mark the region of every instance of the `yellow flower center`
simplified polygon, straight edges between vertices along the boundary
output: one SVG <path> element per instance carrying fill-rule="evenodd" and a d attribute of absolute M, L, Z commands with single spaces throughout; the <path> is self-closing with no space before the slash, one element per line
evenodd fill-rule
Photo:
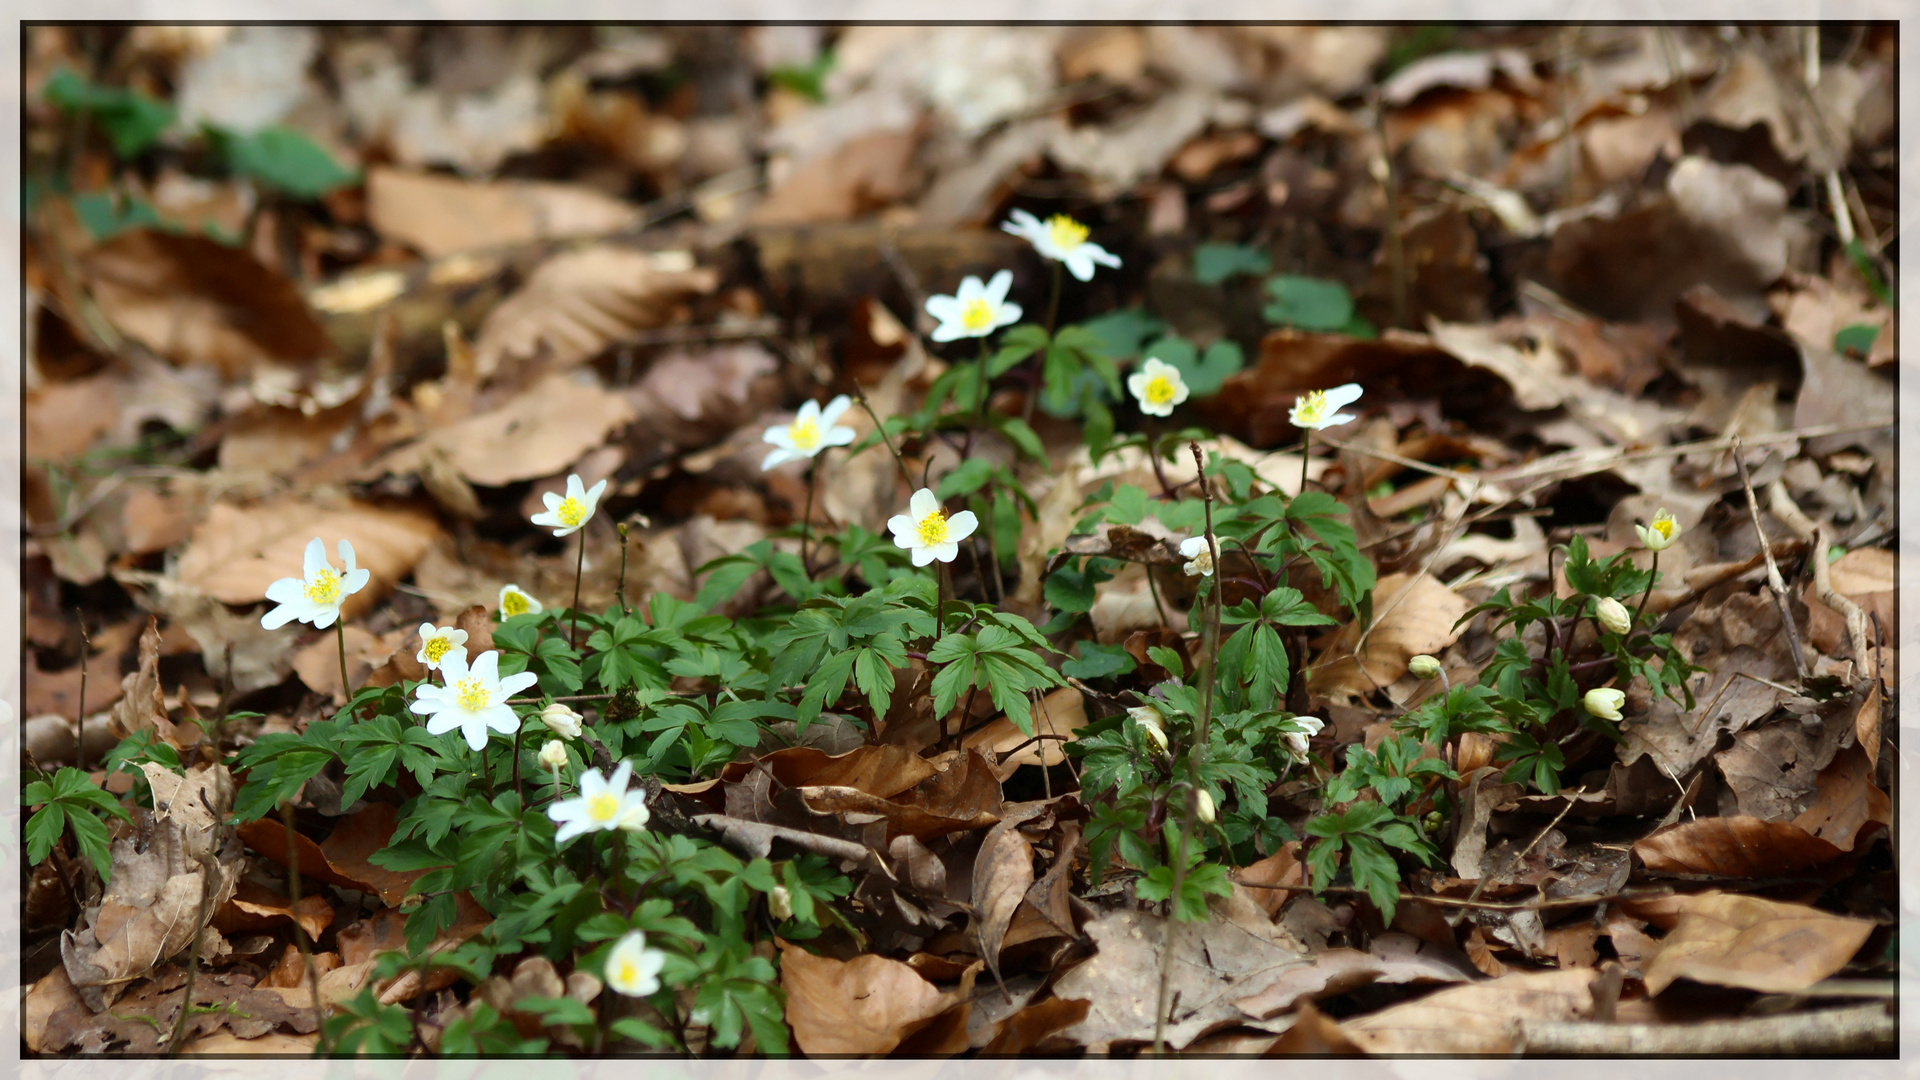
<path fill-rule="evenodd" d="M 342 576 L 331 568 L 323 568 L 316 571 L 306 585 L 304 590 L 306 598 L 313 603 L 322 604 L 337 604 L 341 598 L 342 588 Z"/>
<path fill-rule="evenodd" d="M 1047 222 L 1049 237 L 1053 244 L 1063 252 L 1069 252 L 1085 242 L 1089 234 L 1088 227 L 1065 215 L 1053 215 Z"/>
<path fill-rule="evenodd" d="M 491 696 L 489 690 L 479 678 L 468 678 L 459 681 L 456 685 L 456 702 L 464 710 L 472 712 L 483 710 L 489 706 Z"/>
<path fill-rule="evenodd" d="M 978 332 L 990 329 L 993 324 L 995 312 L 993 306 L 986 299 L 976 298 L 965 303 L 962 308 L 960 320 L 965 329 Z"/>
<path fill-rule="evenodd" d="M 1145 396 L 1148 402 L 1157 405 L 1161 405 L 1171 403 L 1175 396 L 1176 390 L 1172 382 L 1164 376 L 1155 376 L 1148 383 L 1145 389 Z"/>
<path fill-rule="evenodd" d="M 937 509 L 917 523 L 919 537 L 923 546 L 930 546 L 944 542 L 948 534 L 947 516 L 941 511 Z"/>
<path fill-rule="evenodd" d="M 1326 397 L 1324 391 L 1310 391 L 1300 397 L 1297 407 L 1302 421 L 1309 423 L 1316 423 L 1321 419 L 1326 410 Z"/>
<path fill-rule="evenodd" d="M 598 822 L 605 822 L 613 820 L 620 810 L 621 800 L 611 792 L 603 792 L 587 799 L 587 811 L 592 819 Z"/>
<path fill-rule="evenodd" d="M 623 958 L 618 963 L 616 981 L 623 985 L 631 985 L 637 982 L 639 974 L 637 965 L 631 960 Z"/>
<path fill-rule="evenodd" d="M 1662 539 L 1671 540 L 1675 531 L 1675 520 L 1671 517 L 1656 517 L 1651 524 L 1651 530 L 1658 533 Z"/>
<path fill-rule="evenodd" d="M 528 612 L 529 608 L 525 595 L 515 591 L 509 591 L 502 597 L 501 608 L 503 614 L 509 617 Z"/>
<path fill-rule="evenodd" d="M 423 650 L 429 661 L 438 664 L 453 646 L 450 639 L 444 636 L 435 636 L 427 639 Z"/>
<path fill-rule="evenodd" d="M 805 419 L 796 419 L 789 427 L 790 438 L 795 448 L 802 451 L 813 451 L 820 443 L 820 429 L 816 421 Z"/>
<path fill-rule="evenodd" d="M 586 507 L 578 500 L 570 496 L 561 501 L 555 511 L 556 517 L 565 527 L 575 527 L 581 524 L 586 515 Z"/>

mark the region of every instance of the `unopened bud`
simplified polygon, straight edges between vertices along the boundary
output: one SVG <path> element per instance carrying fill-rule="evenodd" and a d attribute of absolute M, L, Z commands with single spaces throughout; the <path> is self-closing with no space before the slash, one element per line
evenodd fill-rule
<path fill-rule="evenodd" d="M 562 702 L 552 702 L 542 710 L 541 718 L 546 727 L 555 733 L 569 739 L 578 738 L 582 732 L 583 716 Z"/>
<path fill-rule="evenodd" d="M 1140 727 L 1147 738 L 1155 743 L 1163 753 L 1168 750 L 1168 740 L 1161 725 L 1162 715 L 1152 706 L 1142 705 L 1128 709 L 1128 714 Z"/>
<path fill-rule="evenodd" d="M 787 919 L 792 917 L 793 912 L 790 891 L 784 886 L 776 885 L 768 895 L 770 913 L 777 919 Z"/>
<path fill-rule="evenodd" d="M 1597 688 L 1587 692 L 1583 699 L 1583 707 L 1589 714 L 1602 719 L 1618 722 L 1622 719 L 1621 708 L 1625 700 L 1625 692 L 1611 688 Z"/>
<path fill-rule="evenodd" d="M 558 739 L 548 740 L 539 752 L 538 759 L 542 765 L 557 772 L 568 764 L 568 757 L 564 744 Z"/>
<path fill-rule="evenodd" d="M 1214 801 L 1211 795 L 1204 787 L 1196 791 L 1196 814 L 1201 822 L 1211 824 L 1216 821 L 1216 810 Z"/>
<path fill-rule="evenodd" d="M 1442 665 L 1436 658 L 1430 655 L 1423 654 L 1412 657 L 1408 663 L 1408 670 L 1418 678 L 1426 680 L 1438 677 L 1442 670 Z"/>
<path fill-rule="evenodd" d="M 1627 634 L 1632 626 L 1632 616 L 1626 607 L 1617 600 L 1610 597 L 1603 597 L 1598 600 L 1596 606 L 1596 619 L 1602 627 L 1614 634 Z"/>

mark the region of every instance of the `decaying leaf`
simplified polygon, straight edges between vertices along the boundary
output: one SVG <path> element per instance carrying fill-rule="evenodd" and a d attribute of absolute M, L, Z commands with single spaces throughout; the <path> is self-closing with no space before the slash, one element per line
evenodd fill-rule
<path fill-rule="evenodd" d="M 1351 949 L 1330 949 L 1313 956 L 1310 964 L 1290 969 L 1258 994 L 1236 1000 L 1233 1005 L 1252 1019 L 1263 1020 L 1287 1011 L 1300 1001 L 1341 994 L 1368 983 L 1451 983 L 1469 981 L 1476 977 L 1457 953 L 1450 957 L 1444 951 L 1403 933 L 1387 933 L 1376 938 L 1367 952 Z"/>
<path fill-rule="evenodd" d="M 563 470 L 606 439 L 609 433 L 635 418 L 634 410 L 622 397 L 605 392 L 590 373 L 556 371 L 494 409 L 430 432 L 425 438 L 395 451 L 371 465 L 368 476 L 413 473 L 429 467 L 436 455 L 441 455 L 473 484 L 492 487 L 549 476 Z"/>
<path fill-rule="evenodd" d="M 1446 989 L 1420 999 L 1341 1023 L 1344 1034 L 1368 1054 L 1441 1054 L 1446 1055 L 1511 1054 L 1517 1049 L 1520 1020 L 1579 1020 L 1591 1015 L 1593 1000 L 1590 987 L 1597 974 L 1593 969 L 1511 973 L 1494 980 Z"/>
<path fill-rule="evenodd" d="M 644 220 L 639 208 L 582 186 L 519 180 L 472 182 L 434 174 L 375 168 L 367 176 L 368 217 L 375 229 L 388 236 L 409 244 L 429 258 L 441 258 L 462 252 L 548 239 L 605 234 L 635 228 Z"/>
<path fill-rule="evenodd" d="M 1678 823 L 1659 830 L 1634 845 L 1634 854 L 1651 870 L 1664 872 L 1699 873 L 1730 877 L 1758 877 L 1804 869 L 1832 861 L 1843 853 L 1841 849 L 1790 822 L 1769 821 L 1743 816 L 1705 818 Z"/>
<path fill-rule="evenodd" d="M 616 246 L 598 246 L 554 256 L 535 270 L 521 289 L 488 313 L 475 346 L 476 373 L 485 380 L 509 365 L 538 361 L 553 369 L 578 364 L 637 331 L 663 325 L 684 298 L 713 290 L 719 281 L 715 270 L 694 267 L 691 257 L 683 251 L 653 252 Z"/>
<path fill-rule="evenodd" d="M 955 1003 L 955 995 L 940 991 L 905 964 L 868 953 L 844 962 L 814 955 L 795 945 L 784 945 L 781 956 L 781 984 L 788 1001 L 786 1019 L 801 1050 L 810 1055 L 884 1055 Z"/>
<path fill-rule="evenodd" d="M 1366 632 L 1356 621 L 1345 626 L 1313 666 L 1309 687 L 1316 694 L 1350 697 L 1364 695 L 1399 678 L 1406 670 L 1407 661 L 1415 655 L 1439 653 L 1459 636 L 1455 623 L 1469 608 L 1468 601 L 1428 574 L 1393 574 L 1380 578 L 1374 593 L 1375 622 Z"/>
<path fill-rule="evenodd" d="M 321 538 L 334 565 L 339 568 L 338 540 L 345 539 L 353 546 L 357 565 L 372 572 L 366 588 L 347 598 L 342 611 L 348 619 L 365 612 L 413 569 L 440 531 L 433 517 L 415 510 L 391 508 L 353 501 L 329 504 L 296 499 L 285 499 L 244 508 L 226 502 L 216 503 L 179 558 L 178 579 L 224 603 L 240 605 L 265 604 L 265 588 L 282 577 L 300 577 L 305 547 L 316 536 Z"/>
<path fill-rule="evenodd" d="M 1672 928 L 1643 968 L 1648 993 L 1658 995 L 1679 978 L 1773 993 L 1801 991 L 1846 966 L 1874 929 L 1873 922 L 1828 913 L 1806 906 L 1717 891 L 1669 898 L 1669 905 L 1677 914 Z"/>

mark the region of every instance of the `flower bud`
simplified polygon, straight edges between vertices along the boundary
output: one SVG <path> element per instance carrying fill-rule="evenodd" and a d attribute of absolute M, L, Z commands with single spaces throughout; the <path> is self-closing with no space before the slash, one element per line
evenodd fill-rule
<path fill-rule="evenodd" d="M 1618 634 L 1627 634 L 1632 626 L 1632 616 L 1626 607 L 1617 600 L 1610 597 L 1602 597 L 1597 601 L 1595 616 L 1600 625 L 1611 633 Z"/>
<path fill-rule="evenodd" d="M 1204 788 L 1196 790 L 1196 815 L 1202 823 L 1213 824 L 1216 820 L 1216 810 L 1214 801 L 1209 791 Z"/>
<path fill-rule="evenodd" d="M 539 752 L 538 758 L 541 765 L 553 770 L 557 771 L 565 767 L 568 763 L 568 757 L 564 744 L 558 739 L 548 740 Z"/>
<path fill-rule="evenodd" d="M 562 702 L 553 702 L 544 708 L 540 714 L 543 722 L 554 733 L 570 739 L 578 738 L 582 732 L 583 716 Z"/>
<path fill-rule="evenodd" d="M 793 913 L 790 891 L 785 886 L 776 885 L 768 895 L 770 913 L 777 919 L 785 920 L 792 917 Z"/>
<path fill-rule="evenodd" d="M 1622 720 L 1621 707 L 1624 703 L 1626 695 L 1623 691 L 1611 688 L 1596 688 L 1584 694 L 1583 707 L 1588 713 L 1599 718 L 1617 722 Z"/>
<path fill-rule="evenodd" d="M 1440 662 L 1434 656 L 1422 654 L 1412 657 L 1408 663 L 1408 670 L 1418 678 L 1425 680 L 1433 679 L 1439 676 L 1442 670 Z"/>
<path fill-rule="evenodd" d="M 1168 750 L 1168 740 L 1161 725 L 1162 715 L 1153 706 L 1143 705 L 1128 709 L 1128 714 L 1140 727 L 1147 738 L 1155 743 L 1163 753 Z"/>

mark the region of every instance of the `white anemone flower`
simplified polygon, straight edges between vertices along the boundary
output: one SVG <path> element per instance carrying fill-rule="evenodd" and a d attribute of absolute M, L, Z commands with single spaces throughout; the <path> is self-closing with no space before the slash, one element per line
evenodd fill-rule
<path fill-rule="evenodd" d="M 665 954 L 659 950 L 646 947 L 644 931 L 632 930 L 622 937 L 609 952 L 604 969 L 606 986 L 626 996 L 644 997 L 658 991 L 661 985 L 659 975 L 665 963 Z"/>
<path fill-rule="evenodd" d="M 278 579 L 265 590 L 265 598 L 279 605 L 262 616 L 261 627 L 272 630 L 297 619 L 323 629 L 334 624 L 346 597 L 364 588 L 370 579 L 370 571 L 356 566 L 353 548 L 346 539 L 339 540 L 337 550 L 345 566 L 344 571 L 335 570 L 327 558 L 323 541 L 316 536 L 307 546 L 304 553 L 303 577 Z"/>
<path fill-rule="evenodd" d="M 1310 430 L 1320 430 L 1352 422 L 1358 416 L 1337 411 L 1359 399 L 1364 392 L 1357 383 L 1349 383 L 1322 391 L 1311 391 L 1298 397 L 1289 414 L 1290 421 L 1295 427 Z"/>
<path fill-rule="evenodd" d="M 1028 240 L 1043 258 L 1061 262 L 1076 279 L 1083 282 L 1092 280 L 1096 264 L 1117 268 L 1122 265 L 1120 258 L 1088 240 L 1089 230 L 1087 226 L 1067 215 L 1056 214 L 1043 221 L 1025 210 L 1015 209 L 1009 214 L 1012 220 L 1002 223 L 1002 230 Z"/>
<path fill-rule="evenodd" d="M 851 406 L 851 399 L 845 394 L 832 399 L 824 408 L 810 400 L 802 404 L 791 423 L 767 428 L 762 440 L 776 447 L 763 461 L 763 471 L 772 469 L 787 462 L 810 459 L 828 447 L 849 445 L 857 436 L 853 429 L 834 425 Z"/>
<path fill-rule="evenodd" d="M 463 659 L 466 655 L 465 644 L 470 637 L 467 631 L 453 627 L 436 627 L 431 622 L 422 624 L 419 631 L 422 646 L 415 659 L 430 670 L 439 670 L 442 663 L 447 657 L 456 653 Z"/>
<path fill-rule="evenodd" d="M 596 770 L 583 770 L 579 776 L 579 796 L 550 805 L 548 812 L 550 818 L 561 825 L 555 836 L 556 845 L 563 845 L 575 837 L 596 830 L 643 831 L 650 817 L 643 790 L 628 790 L 632 769 L 631 762 L 622 761 L 610 778 L 603 778 Z"/>
<path fill-rule="evenodd" d="M 530 516 L 533 524 L 552 529 L 554 537 L 565 537 L 579 530 L 592 518 L 597 506 L 597 502 L 609 482 L 605 479 L 600 480 L 590 489 L 586 489 L 577 474 L 570 474 L 567 479 L 565 496 L 550 492 L 542 493 L 547 511 Z"/>
<path fill-rule="evenodd" d="M 1657 511 L 1649 526 L 1634 525 L 1644 546 L 1656 553 L 1665 549 L 1674 543 L 1682 530 L 1671 513 L 1664 508 Z"/>
<path fill-rule="evenodd" d="M 1179 550 L 1181 555 L 1190 560 L 1183 565 L 1184 573 L 1189 576 L 1212 576 L 1215 571 L 1213 553 L 1206 536 L 1202 535 L 1189 538 L 1181 543 Z"/>
<path fill-rule="evenodd" d="M 578 739 L 582 733 L 584 717 L 565 703 L 556 701 L 549 704 L 542 710 L 540 717 L 546 727 L 555 733 L 569 739 Z"/>
<path fill-rule="evenodd" d="M 521 720 L 508 701 L 512 695 L 535 684 L 538 675 L 525 671 L 502 678 L 498 672 L 499 652 L 491 650 L 480 654 L 469 667 L 463 651 L 445 655 L 439 667 L 446 685 L 420 684 L 410 711 L 427 716 L 427 731 L 436 735 L 459 729 L 468 745 L 477 752 L 486 746 L 489 728 L 509 735 L 519 730 Z"/>
<path fill-rule="evenodd" d="M 523 614 L 540 612 L 544 609 L 542 603 L 515 584 L 502 585 L 498 599 L 498 609 L 503 619 Z"/>
<path fill-rule="evenodd" d="M 970 511 L 963 510 L 949 518 L 931 489 L 921 488 L 912 495 L 909 506 L 910 513 L 895 515 L 887 521 L 897 547 L 909 550 L 914 567 L 924 566 L 934 561 L 951 562 L 957 555 L 959 542 L 971 536 L 979 525 L 976 515 Z"/>
<path fill-rule="evenodd" d="M 1129 391 L 1136 399 L 1142 412 L 1148 415 L 1165 417 L 1171 415 L 1175 407 L 1187 400 L 1190 392 L 1177 368 L 1157 358 L 1149 357 L 1140 369 L 1128 377 L 1127 384 Z"/>
<path fill-rule="evenodd" d="M 1000 327 L 1017 322 L 1022 314 L 1021 305 L 1006 300 L 1013 278 L 1010 270 L 1000 270 L 984 286 L 978 277 L 970 275 L 963 279 L 956 295 L 936 295 L 928 298 L 924 308 L 940 322 L 930 336 L 934 342 L 941 343 L 968 337 L 986 337 Z"/>
<path fill-rule="evenodd" d="M 1310 716 L 1297 716 L 1291 721 L 1304 730 L 1284 733 L 1283 741 L 1290 755 L 1297 761 L 1303 763 L 1307 760 L 1310 739 L 1324 729 L 1324 722 L 1318 718 Z"/>

